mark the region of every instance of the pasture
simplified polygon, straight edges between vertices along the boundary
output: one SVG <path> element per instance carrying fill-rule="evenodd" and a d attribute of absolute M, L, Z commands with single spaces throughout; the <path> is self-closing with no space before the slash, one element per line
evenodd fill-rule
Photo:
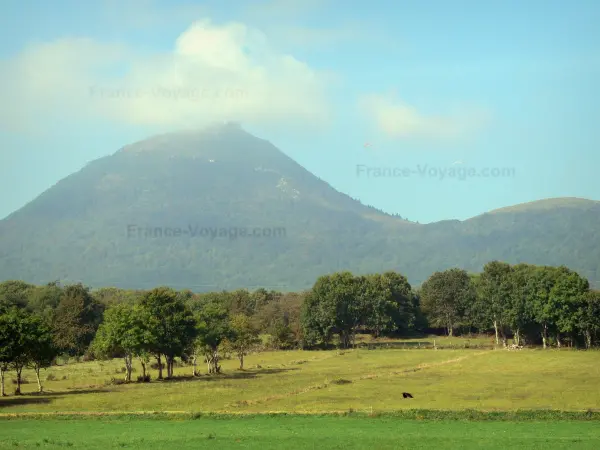
<path fill-rule="evenodd" d="M 444 338 L 439 344 L 448 348 L 437 350 L 412 348 L 360 349 L 341 351 L 277 351 L 252 354 L 246 357 L 245 370 L 239 371 L 237 359 L 223 360 L 223 375 L 191 377 L 191 366 L 176 367 L 174 380 L 155 381 L 157 370 L 151 370 L 152 382 L 111 385 L 110 378 L 122 379 L 122 360 L 96 361 L 54 366 L 42 372 L 44 394 L 37 394 L 34 372 L 23 372 L 29 382 L 22 387 L 25 395 L 0 398 L 0 413 L 63 411 L 70 412 L 198 411 L 228 413 L 261 413 L 275 411 L 306 413 L 320 413 L 336 411 L 392 411 L 410 408 L 445 410 L 477 409 L 482 410 L 550 409 L 570 411 L 600 408 L 600 351 L 545 350 L 459 349 L 465 345 L 458 338 Z M 403 399 L 401 394 L 406 391 L 413 394 L 415 399 Z M 13 388 L 10 382 L 12 373 L 7 373 L 7 392 Z M 135 378 L 141 367 L 136 366 Z"/>
<path fill-rule="evenodd" d="M 437 350 L 431 349 L 431 339 L 390 341 L 345 351 L 279 351 L 250 354 L 245 360 L 246 370 L 238 370 L 237 359 L 222 360 L 223 375 L 191 377 L 192 366 L 177 366 L 173 380 L 156 381 L 157 370 L 151 370 L 151 383 L 111 384 L 111 378 L 123 379 L 121 360 L 73 363 L 52 367 L 42 373 L 44 393 L 38 394 L 34 373 L 26 370 L 22 396 L 10 396 L 0 399 L 0 448 L 166 448 L 199 448 L 206 446 L 225 448 L 367 448 L 502 448 L 600 448 L 600 351 L 587 351 L 527 349 L 519 351 L 493 350 L 488 339 L 472 340 L 436 337 Z M 227 419 L 211 415 L 191 421 L 195 412 L 229 415 Z M 579 413 L 579 420 L 566 420 L 558 411 Z M 497 413 L 496 420 L 484 420 L 486 416 L 477 417 L 476 411 Z M 160 414 L 135 416 L 141 412 L 171 412 L 170 418 Z M 13 374 L 7 373 L 7 391 L 11 393 Z M 415 399 L 402 399 L 402 392 L 411 392 Z M 72 414 L 68 421 L 54 413 Z M 107 413 L 99 417 L 88 417 L 86 413 Z M 514 415 L 520 409 L 528 421 Z M 133 379 L 141 372 L 138 363 Z M 342 417 L 327 416 L 333 413 L 346 415 Z"/>

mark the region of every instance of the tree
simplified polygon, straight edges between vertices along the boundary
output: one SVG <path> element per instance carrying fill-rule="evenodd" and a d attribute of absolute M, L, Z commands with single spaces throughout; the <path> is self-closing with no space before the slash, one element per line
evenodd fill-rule
<path fill-rule="evenodd" d="M 419 312 L 419 306 L 414 302 L 419 300 L 415 297 L 410 284 L 405 276 L 393 271 L 389 271 L 382 274 L 380 278 L 381 284 L 381 288 L 388 298 L 383 304 L 379 303 L 378 307 L 373 310 L 379 313 L 378 318 L 388 315 L 392 321 L 389 325 L 379 329 L 380 333 L 393 332 L 397 331 L 405 333 L 414 328 L 417 323 Z"/>
<path fill-rule="evenodd" d="M 510 291 L 509 299 L 505 316 L 507 326 L 513 331 L 515 344 L 520 345 L 523 331 L 532 320 L 532 311 L 529 299 L 532 297 L 532 276 L 535 266 L 524 264 L 519 264 L 513 267 L 509 277 Z"/>
<path fill-rule="evenodd" d="M 441 326 L 445 327 L 449 336 L 452 336 L 455 328 L 463 322 L 465 314 L 466 305 L 473 299 L 474 295 L 470 278 L 467 272 L 463 270 L 454 268 L 441 272 L 437 272 L 430 276 L 423 284 L 420 291 L 421 306 L 428 319 L 433 326 Z"/>
<path fill-rule="evenodd" d="M 550 293 L 556 281 L 556 272 L 555 268 L 547 266 L 538 266 L 531 275 L 532 279 L 532 287 L 531 306 L 534 320 L 540 328 L 540 333 L 542 338 L 543 348 L 546 349 L 550 330 L 554 325 L 557 314 L 556 306 L 551 300 Z"/>
<path fill-rule="evenodd" d="M 27 304 L 28 309 L 42 316 L 51 322 L 55 311 L 58 306 L 63 295 L 63 290 L 58 281 L 48 283 L 44 286 L 37 286 L 29 292 Z"/>
<path fill-rule="evenodd" d="M 319 297 L 311 291 L 306 296 L 303 303 L 300 317 L 303 338 L 302 345 L 303 348 L 310 348 L 317 344 L 319 341 L 326 345 L 330 342 L 332 332 L 330 327 L 328 325 L 328 321 L 324 321 L 319 310 Z"/>
<path fill-rule="evenodd" d="M 28 323 L 28 328 L 26 340 L 26 359 L 28 366 L 34 370 L 36 375 L 38 387 L 38 392 L 42 393 L 43 389 L 40 377 L 40 372 L 42 368 L 50 367 L 55 358 L 59 355 L 59 350 L 55 344 L 52 334 L 52 328 L 45 318 L 35 315 L 30 315 Z"/>
<path fill-rule="evenodd" d="M 3 362 L 2 373 L 2 385 L 4 381 L 4 373 L 7 369 L 12 368 L 16 371 L 17 379 L 17 386 L 15 390 L 15 395 L 21 395 L 22 371 L 28 361 L 28 352 L 31 340 L 30 331 L 29 314 L 23 309 L 12 307 L 2 315 L 3 320 L 0 326 L 4 331 L 5 336 L 2 339 L 7 347 L 3 352 L 2 358 Z"/>
<path fill-rule="evenodd" d="M 236 354 L 240 362 L 240 370 L 243 370 L 244 358 L 252 348 L 261 342 L 258 336 L 258 331 L 253 324 L 251 320 L 247 315 L 241 314 L 236 314 L 231 319 L 231 336 L 228 342 L 229 346 Z"/>
<path fill-rule="evenodd" d="M 554 322 L 556 330 L 556 342 L 558 347 L 561 347 L 561 333 L 569 334 L 574 339 L 577 328 L 577 312 L 583 299 L 585 294 L 589 291 L 589 281 L 566 267 L 562 266 L 555 269 L 555 282 L 549 294 L 549 300 L 554 306 L 555 315 Z"/>
<path fill-rule="evenodd" d="M 269 335 L 269 344 L 271 348 L 279 349 L 288 349 L 293 347 L 296 341 L 294 332 L 290 326 L 288 317 L 285 315 L 273 322 L 268 329 Z"/>
<path fill-rule="evenodd" d="M 355 334 L 358 327 L 363 324 L 367 313 L 365 298 L 365 294 L 368 284 L 366 277 L 355 277 L 349 272 L 342 272 L 323 276 L 318 279 L 313 287 L 308 299 L 310 306 L 304 310 L 305 335 L 315 337 L 319 335 L 322 341 L 327 341 L 332 333 L 338 333 L 342 347 L 348 348 L 354 340 Z"/>
<path fill-rule="evenodd" d="M 80 284 L 70 285 L 64 288 L 62 297 L 53 317 L 53 331 L 56 345 L 62 350 L 73 356 L 83 354 L 93 339 L 96 331 L 102 319 L 103 307 L 92 297 L 88 288 Z"/>
<path fill-rule="evenodd" d="M 196 331 L 196 324 L 192 313 L 181 297 L 173 289 L 166 287 L 158 287 L 144 294 L 140 301 L 140 306 L 145 317 L 147 329 L 151 330 L 152 336 L 151 342 L 148 346 L 148 352 L 156 357 L 159 368 L 159 379 L 162 379 L 162 366 L 161 355 L 165 356 L 167 372 L 167 377 L 172 377 L 175 357 L 182 356 L 195 337 Z"/>
<path fill-rule="evenodd" d="M 136 302 L 142 294 L 139 291 L 129 290 L 113 287 L 104 287 L 93 291 L 92 294 L 95 300 L 106 307 L 109 307 L 121 303 L 127 303 L 132 304 Z"/>
<path fill-rule="evenodd" d="M 217 299 L 209 299 L 209 300 L 197 305 L 195 310 L 196 328 L 196 339 L 192 342 L 191 349 L 193 364 L 193 375 L 197 376 L 197 358 L 200 353 L 205 356 L 209 374 L 215 374 L 220 373 L 219 356 L 218 350 L 220 345 L 224 340 L 232 338 L 233 335 L 227 306 Z"/>
<path fill-rule="evenodd" d="M 15 306 L 21 308 L 25 308 L 27 305 L 29 293 L 35 288 L 35 286 L 20 280 L 9 280 L 0 283 L 0 309 L 6 309 Z"/>
<path fill-rule="evenodd" d="M 0 311 L 0 396 L 6 396 L 5 387 L 5 374 L 9 369 L 13 362 L 18 352 L 18 336 L 17 309 L 15 306 L 7 310 Z"/>
<path fill-rule="evenodd" d="M 106 310 L 104 314 L 104 320 L 97 332 L 91 347 L 94 354 L 99 357 L 104 358 L 123 357 L 126 369 L 125 381 L 130 383 L 131 379 L 133 357 L 141 358 L 143 369 L 143 378 L 146 374 L 145 365 L 146 359 L 146 353 L 155 343 L 153 334 L 148 327 L 146 318 L 143 310 L 139 305 L 123 303 L 114 305 Z"/>
<path fill-rule="evenodd" d="M 593 346 L 593 340 L 597 337 L 600 330 L 600 291 L 594 290 L 589 290 L 583 297 L 576 315 L 578 328 L 583 335 L 586 348 L 589 349 Z"/>
<path fill-rule="evenodd" d="M 484 324 L 491 324 L 495 330 L 496 345 L 499 345 L 499 335 L 501 335 L 504 347 L 506 344 L 506 337 L 505 330 L 508 320 L 507 314 L 510 308 L 511 288 L 511 273 L 512 269 L 509 264 L 497 261 L 493 261 L 486 264 L 479 279 L 478 286 L 478 297 L 477 301 L 479 308 L 479 316 L 482 320 Z"/>
<path fill-rule="evenodd" d="M 387 272 L 383 274 L 375 274 L 359 277 L 355 280 L 358 284 L 359 303 L 363 305 L 364 313 L 362 324 L 376 338 L 382 335 L 398 331 L 406 331 L 414 326 L 416 316 L 414 308 L 411 287 L 406 278 L 396 272 Z"/>
<path fill-rule="evenodd" d="M 254 307 L 255 311 L 257 311 L 263 308 L 267 305 L 280 298 L 283 294 L 273 291 L 268 291 L 264 288 L 260 288 L 251 293 L 251 302 Z"/>
<path fill-rule="evenodd" d="M 255 313 L 256 303 L 255 304 L 256 297 L 252 296 L 247 289 L 239 289 L 229 293 L 229 304 L 228 304 L 230 313 L 234 315 L 240 314 L 244 314 L 248 316 L 252 316 Z"/>

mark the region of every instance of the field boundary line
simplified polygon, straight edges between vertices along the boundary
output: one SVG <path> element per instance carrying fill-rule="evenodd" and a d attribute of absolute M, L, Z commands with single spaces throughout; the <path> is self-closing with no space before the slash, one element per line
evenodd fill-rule
<path fill-rule="evenodd" d="M 442 420 L 479 421 L 518 421 L 522 422 L 541 421 L 600 421 L 600 409 L 574 410 L 545 410 L 527 409 L 505 410 L 482 410 L 468 409 L 458 410 L 416 409 L 412 408 L 388 411 L 377 411 L 367 412 L 343 410 L 311 411 L 281 411 L 276 410 L 260 412 L 222 411 L 199 412 L 187 411 L 150 411 L 64 412 L 38 412 L 0 413 L 0 420 L 23 419 L 59 419 L 70 420 L 78 417 L 82 419 L 87 418 L 134 416 L 141 419 L 149 419 L 168 420 L 177 418 L 186 417 L 191 420 L 206 418 L 229 419 L 267 417 L 341 417 L 370 418 L 394 418 L 400 420 L 422 420 L 437 421 Z"/>

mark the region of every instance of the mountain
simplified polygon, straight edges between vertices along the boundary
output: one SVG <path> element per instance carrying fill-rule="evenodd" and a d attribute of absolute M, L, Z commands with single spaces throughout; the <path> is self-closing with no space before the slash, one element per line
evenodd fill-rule
<path fill-rule="evenodd" d="M 568 266 L 589 278 L 593 285 L 600 282 L 600 202 L 574 198 L 550 199 L 496 210 L 465 221 L 452 220 L 423 225 L 401 219 L 360 203 L 320 180 L 268 142 L 251 135 L 234 122 L 198 131 L 179 132 L 156 136 L 125 147 L 111 155 L 93 161 L 78 172 L 67 177 L 0 222 L 0 279 L 20 279 L 37 284 L 59 279 L 65 282 L 80 281 L 95 287 L 146 288 L 163 285 L 202 291 L 261 286 L 286 291 L 309 288 L 320 275 L 340 270 L 364 273 L 395 270 L 405 274 L 413 285 L 419 284 L 435 271 L 457 266 L 476 272 L 489 260 Z M 256 228 L 259 236 L 251 237 Z"/>

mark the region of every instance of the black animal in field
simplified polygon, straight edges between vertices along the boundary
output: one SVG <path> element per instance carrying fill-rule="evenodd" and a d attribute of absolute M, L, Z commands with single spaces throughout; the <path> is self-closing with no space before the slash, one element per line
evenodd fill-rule
<path fill-rule="evenodd" d="M 402 395 L 404 399 L 410 398 L 414 398 L 413 397 L 410 393 L 404 392 L 403 391 Z"/>

